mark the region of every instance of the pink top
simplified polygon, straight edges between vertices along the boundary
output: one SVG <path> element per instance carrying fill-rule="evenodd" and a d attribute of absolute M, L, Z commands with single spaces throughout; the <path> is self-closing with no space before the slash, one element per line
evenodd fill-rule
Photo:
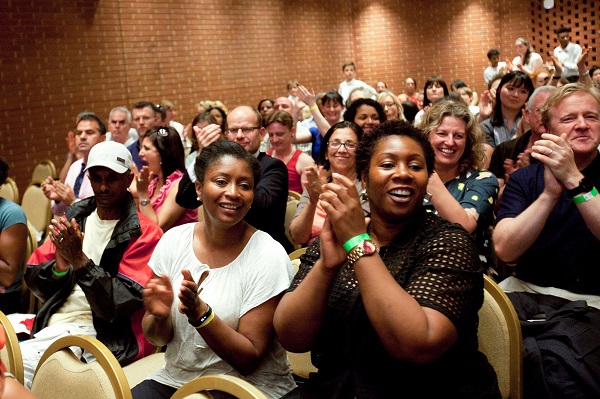
<path fill-rule="evenodd" d="M 165 184 L 161 188 L 157 196 L 151 200 L 151 204 L 155 212 L 158 213 L 167 197 L 174 184 L 181 180 L 184 172 L 177 170 L 167 177 Z M 184 213 L 176 220 L 172 227 L 184 224 L 198 221 L 198 213 L 197 209 L 185 209 Z M 148 190 L 148 195 L 151 199 L 158 182 L 158 177 L 156 177 L 149 183 Z"/>

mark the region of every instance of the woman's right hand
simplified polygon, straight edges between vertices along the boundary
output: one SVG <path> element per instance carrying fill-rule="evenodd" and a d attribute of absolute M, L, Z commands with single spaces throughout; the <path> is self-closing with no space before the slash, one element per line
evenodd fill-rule
<path fill-rule="evenodd" d="M 136 177 L 136 190 L 138 194 L 143 193 L 147 193 L 150 180 L 153 178 L 152 173 L 147 165 L 144 165 L 138 175 Z"/>
<path fill-rule="evenodd" d="M 148 281 L 143 291 L 143 300 L 146 311 L 150 314 L 158 318 L 165 318 L 170 315 L 171 307 L 173 303 L 174 297 L 171 281 L 165 274 L 161 276 L 156 276 Z"/>
<path fill-rule="evenodd" d="M 203 148 L 204 148 L 221 138 L 222 131 L 220 126 L 216 124 L 210 124 L 202 128 L 195 126 L 193 127 L 193 131 L 196 137 L 199 149 L 198 151 L 201 152 Z"/>

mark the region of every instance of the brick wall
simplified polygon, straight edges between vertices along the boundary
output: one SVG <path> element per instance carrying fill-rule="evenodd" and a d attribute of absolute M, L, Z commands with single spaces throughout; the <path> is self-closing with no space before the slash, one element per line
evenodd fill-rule
<path fill-rule="evenodd" d="M 196 102 L 205 99 L 220 99 L 230 108 L 243 103 L 256 105 L 261 98 L 286 95 L 285 81 L 295 78 L 318 91 L 337 87 L 342 78 L 340 65 L 349 59 L 356 62 L 360 78 L 374 85 L 377 80 L 385 80 L 399 95 L 405 76 L 416 77 L 420 89 L 427 76 L 440 73 L 448 83 L 457 78 L 463 79 L 480 93 L 483 89 L 482 71 L 487 64 L 486 51 L 498 46 L 506 57 L 514 57 L 514 39 L 520 36 L 531 37 L 536 47 L 555 46 L 554 36 L 545 33 L 557 23 L 578 24 L 573 39 L 597 46 L 597 2 L 587 0 L 562 2 L 550 13 L 538 7 L 541 2 L 470 0 L 435 2 L 398 0 L 384 1 L 350 0 L 307 0 L 300 2 L 285 0 L 133 0 L 126 2 L 114 0 L 5 0 L 0 6 L 0 17 L 4 22 L 0 45 L 0 153 L 11 162 L 11 173 L 23 194 L 35 163 L 48 157 L 60 168 L 64 161 L 66 132 L 74 127 L 74 116 L 87 108 L 106 118 L 110 109 L 118 105 L 130 106 L 140 100 L 170 99 L 178 109 L 180 122 L 188 122 L 193 116 Z"/>

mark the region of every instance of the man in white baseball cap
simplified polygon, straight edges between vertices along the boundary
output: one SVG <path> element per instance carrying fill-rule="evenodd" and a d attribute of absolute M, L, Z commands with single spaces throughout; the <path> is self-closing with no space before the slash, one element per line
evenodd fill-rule
<path fill-rule="evenodd" d="M 32 331 L 33 339 L 21 343 L 25 373 L 25 386 L 30 387 L 34 371 L 44 350 L 59 337 L 68 334 L 81 334 L 95 336 L 108 347 L 123 366 L 151 353 L 153 346 L 144 338 L 141 327 L 141 320 L 144 313 L 142 295 L 143 287 L 153 274 L 147 263 L 162 234 L 160 228 L 137 212 L 136 205 L 128 189 L 133 177 L 131 154 L 124 145 L 116 142 L 100 142 L 91 149 L 86 169 L 95 195 L 72 204 L 60 219 L 53 221 L 49 228 L 50 239 L 36 250 L 28 261 L 26 277 L 28 285 L 34 294 L 45 303 L 36 316 Z"/>

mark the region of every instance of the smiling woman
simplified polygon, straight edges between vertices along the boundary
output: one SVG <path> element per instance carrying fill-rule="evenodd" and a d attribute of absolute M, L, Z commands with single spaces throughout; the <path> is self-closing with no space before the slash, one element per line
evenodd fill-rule
<path fill-rule="evenodd" d="M 204 221 L 176 227 L 166 233 L 158 244 L 148 264 L 155 273 L 144 291 L 144 303 L 146 311 L 142 324 L 145 336 L 156 346 L 167 346 L 165 367 L 132 390 L 133 398 L 170 398 L 177 388 L 196 377 L 206 374 L 226 373 L 245 379 L 271 398 L 278 398 L 293 388 L 294 384 L 285 352 L 273 334 L 272 317 L 282 293 L 288 286 L 293 270 L 284 248 L 268 234 L 254 228 L 243 220 L 254 198 L 254 189 L 260 177 L 259 161 L 235 142 L 219 140 L 202 149 L 195 165 L 197 195 L 203 199 Z"/>
<path fill-rule="evenodd" d="M 477 252 L 472 239 L 462 228 L 424 211 L 423 201 L 434 162 L 433 150 L 421 131 L 403 121 L 390 121 L 380 125 L 360 143 L 356 153 L 357 171 L 368 194 L 371 210 L 371 222 L 366 224 L 354 181 L 336 174 L 332 181 L 324 186 L 321 197 L 327 218 L 320 237 L 308 248 L 290 288 L 281 300 L 274 317 L 275 330 L 284 347 L 293 352 L 310 351 L 318 371 L 307 383 L 283 398 L 309 398 L 396 397 L 398 393 L 398 377 L 402 376 L 401 392 L 407 397 L 499 398 L 495 374 L 484 355 L 477 351 L 477 312 L 483 301 L 483 277 Z"/>
<path fill-rule="evenodd" d="M 498 181 L 492 173 L 481 169 L 485 158 L 483 146 L 483 134 L 473 115 L 469 111 L 465 103 L 448 100 L 443 100 L 434 104 L 425 115 L 422 127 L 433 148 L 435 156 L 435 171 L 430 178 L 427 190 L 429 194 L 424 201 L 429 211 L 433 212 L 450 221 L 459 224 L 475 236 L 480 252 L 485 258 L 487 263 L 486 267 L 494 267 L 491 260 L 491 250 L 488 246 L 488 228 L 493 224 L 493 211 L 498 192 Z"/>

